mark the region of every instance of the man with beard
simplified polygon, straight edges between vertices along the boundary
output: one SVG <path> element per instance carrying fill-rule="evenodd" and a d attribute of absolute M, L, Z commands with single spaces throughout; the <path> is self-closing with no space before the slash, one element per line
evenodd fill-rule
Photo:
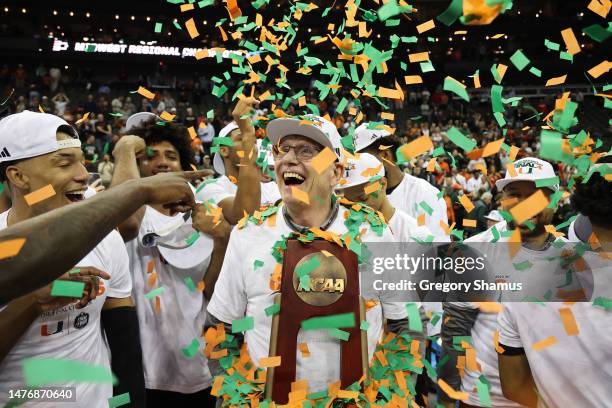
<path fill-rule="evenodd" d="M 226 255 L 216 288 L 208 308 L 207 327 L 225 324 L 229 334 L 234 320 L 252 316 L 256 325 L 242 336 L 236 333 L 240 343 L 246 342 L 251 360 L 257 366 L 262 358 L 268 357 L 271 333 L 272 317 L 265 310 L 274 304 L 274 293 L 279 290 L 280 274 L 274 274 L 277 264 L 273 250 L 291 234 L 305 234 L 314 230 L 337 238 L 350 237 L 351 242 L 361 248 L 365 242 L 394 242 L 393 238 L 385 223 L 370 208 L 352 209 L 349 203 L 341 204 L 332 192 L 342 177 L 343 168 L 340 135 L 332 123 L 320 117 L 308 115 L 294 118 L 284 117 L 269 121 L 266 129 L 268 137 L 273 144 L 276 179 L 283 200 L 281 205 L 270 210 L 267 216 L 274 214 L 273 222 L 261 215 L 258 222 L 247 222 L 232 231 Z M 296 379 L 308 380 L 309 391 L 320 391 L 339 378 L 340 341 L 324 330 L 310 330 L 300 332 L 297 343 L 308 343 L 310 358 L 297 354 Z M 384 318 L 388 330 L 398 333 L 408 329 L 407 312 L 404 303 L 385 302 L 378 298 L 372 301 L 366 313 L 367 322 L 368 356 L 372 357 L 376 343 L 382 338 Z M 315 166 L 314 159 L 323 151 L 336 160 L 325 167 Z M 208 360 L 214 376 L 222 374 L 218 360 Z M 372 226 L 377 224 L 382 227 L 376 233 Z"/>
<path fill-rule="evenodd" d="M 567 271 L 561 264 L 562 246 L 567 240 L 559 239 L 560 246 L 555 240 L 555 236 L 547 231 L 545 226 L 550 224 L 555 210 L 547 207 L 519 225 L 513 220 L 500 222 L 489 229 L 464 241 L 465 244 L 488 243 L 470 246 L 483 252 L 489 264 L 489 282 L 522 282 L 523 289 L 516 292 L 503 292 L 495 296 L 495 300 L 519 301 L 530 298 L 558 301 L 571 299 L 563 298 L 563 293 L 574 293 L 581 288 L 576 278 L 566 283 Z M 520 406 L 505 398 L 501 389 L 494 338 L 497 327 L 497 310 L 481 309 L 472 302 L 445 302 L 442 330 L 443 352 L 452 358 L 438 369 L 439 376 L 454 389 L 467 393 L 460 403 L 461 407 L 486 407 L 474 390 L 487 380 L 490 385 L 489 392 L 493 406 L 507 408 Z M 502 201 L 507 209 L 519 205 L 536 194 L 542 193 L 548 201 L 559 188 L 552 164 L 537 158 L 522 158 L 513 164 L 514 172 L 507 171 L 505 178 L 496 182 L 497 189 L 502 191 Z M 476 365 L 466 363 L 464 375 L 460 378 L 457 368 L 457 358 L 467 353 L 455 350 L 453 340 L 458 336 L 471 336 Z M 439 396 L 447 406 L 454 406 L 455 401 L 440 389 Z M 512 241 L 516 242 L 517 231 L 520 236 L 520 247 L 514 255 L 511 249 L 519 244 L 507 244 Z M 543 183 L 546 187 L 537 187 L 538 182 Z M 527 265 L 524 270 L 520 265 Z M 551 290 L 550 295 L 545 292 Z"/>

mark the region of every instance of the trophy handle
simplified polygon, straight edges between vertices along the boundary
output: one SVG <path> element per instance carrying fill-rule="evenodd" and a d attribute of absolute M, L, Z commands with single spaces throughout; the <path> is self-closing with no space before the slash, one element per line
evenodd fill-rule
<path fill-rule="evenodd" d="M 272 322 L 270 343 L 269 350 L 269 356 L 276 356 L 277 340 L 279 324 L 279 313 L 272 315 Z M 274 367 L 269 367 L 266 374 L 265 397 L 266 400 L 272 400 L 272 395 L 274 372 Z M 281 298 L 281 294 L 279 293 L 275 295 L 274 304 L 280 304 Z"/>

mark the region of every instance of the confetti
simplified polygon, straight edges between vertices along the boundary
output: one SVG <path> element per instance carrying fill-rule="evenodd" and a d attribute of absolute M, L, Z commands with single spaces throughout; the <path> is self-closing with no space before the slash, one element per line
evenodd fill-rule
<path fill-rule="evenodd" d="M 189 346 L 181 349 L 182 352 L 184 356 L 190 359 L 192 359 L 197 353 L 200 346 L 199 340 L 196 338 L 194 338 Z"/>
<path fill-rule="evenodd" d="M 68 297 L 79 298 L 83 295 L 83 291 L 85 287 L 85 282 L 75 281 L 57 280 L 53 282 L 51 292 L 51 296 L 58 297 Z"/>
<path fill-rule="evenodd" d="M 568 336 L 575 336 L 579 334 L 578 326 L 574 316 L 570 308 L 559 308 L 559 312 L 565 331 Z"/>
<path fill-rule="evenodd" d="M 468 213 L 472 211 L 475 207 L 473 203 L 471 201 L 467 196 L 468 195 L 463 195 L 459 197 L 459 201 L 462 206 L 463 206 Z"/>
<path fill-rule="evenodd" d="M 558 77 L 551 78 L 546 82 L 545 86 L 547 87 L 549 86 L 560 85 L 566 82 L 567 74 L 566 74 Z"/>
<path fill-rule="evenodd" d="M 117 380 L 111 371 L 109 367 L 93 365 L 77 361 L 65 359 L 37 358 L 31 358 L 22 360 L 23 375 L 27 386 L 37 387 L 49 384 L 54 384 L 70 382 L 72 381 L 80 383 L 109 383 L 116 384 Z"/>
<path fill-rule="evenodd" d="M 566 46 L 568 54 L 574 55 L 580 52 L 581 50 L 580 46 L 571 28 L 568 28 L 561 31 L 561 34 Z"/>
<path fill-rule="evenodd" d="M 467 152 L 472 151 L 476 147 L 477 143 L 473 140 L 468 138 L 455 127 L 451 127 L 447 132 L 447 137 L 456 145 L 462 149 Z"/>
<path fill-rule="evenodd" d="M 434 148 L 433 143 L 429 136 L 425 135 L 416 139 L 409 143 L 403 145 L 399 148 L 399 152 L 406 160 L 410 160 L 433 149 Z"/>
<path fill-rule="evenodd" d="M 335 162 L 337 158 L 334 152 L 330 148 L 326 147 L 312 159 L 311 163 L 316 172 L 320 175 L 327 169 Z"/>
<path fill-rule="evenodd" d="M 590 75 L 594 78 L 598 78 L 603 74 L 608 72 L 612 67 L 612 62 L 605 60 L 607 61 L 604 61 L 592 68 L 587 71 L 589 75 Z"/>
<path fill-rule="evenodd" d="M 232 333 L 235 333 L 242 332 L 250 330 L 254 328 L 254 318 L 251 316 L 247 316 L 241 319 L 236 319 L 232 321 Z"/>
<path fill-rule="evenodd" d="M 146 98 L 150 100 L 152 100 L 155 98 L 155 94 L 151 92 L 145 88 L 141 86 L 138 87 L 137 93 Z"/>
<path fill-rule="evenodd" d="M 443 89 L 450 91 L 454 93 L 466 101 L 469 102 L 470 99 L 465 86 L 461 83 L 453 78 L 449 76 L 447 76 L 444 81 L 444 85 Z"/>
<path fill-rule="evenodd" d="M 292 196 L 298 200 L 305 203 L 306 204 L 310 204 L 308 193 L 305 192 L 294 186 L 291 186 L 291 188 Z"/>
<path fill-rule="evenodd" d="M 131 401 L 129 392 L 121 394 L 115 396 L 108 399 L 108 404 L 109 408 L 116 408 L 125 405 L 129 404 Z"/>
<path fill-rule="evenodd" d="M 56 195 L 56 193 L 52 185 L 48 183 L 48 185 L 26 195 L 23 197 L 28 205 L 31 206 L 43 201 Z"/>
<path fill-rule="evenodd" d="M 534 343 L 533 343 L 532 347 L 534 351 L 540 351 L 557 343 L 557 340 L 555 336 L 550 336 L 538 342 Z"/>
<path fill-rule="evenodd" d="M 310 318 L 303 321 L 302 320 L 301 327 L 304 330 L 329 329 L 337 328 L 354 327 L 356 323 L 354 313 L 344 313 L 346 314 L 341 314 L 317 317 Z"/>
<path fill-rule="evenodd" d="M 528 58 L 523 54 L 522 50 L 517 50 L 511 57 L 510 59 L 514 66 L 520 71 L 522 71 L 530 62 Z"/>
<path fill-rule="evenodd" d="M 13 257 L 18 255 L 26 241 L 26 238 L 19 238 L 15 239 L 7 240 L 0 242 L 0 260 Z"/>
<path fill-rule="evenodd" d="M 406 310 L 408 314 L 408 320 L 409 330 L 419 332 L 423 332 L 423 328 L 418 305 L 412 302 L 406 302 Z"/>
<path fill-rule="evenodd" d="M 268 357 L 260 358 L 259 361 L 259 367 L 264 368 L 266 368 L 277 367 L 281 365 L 281 356 L 271 356 L 273 357 Z"/>
<path fill-rule="evenodd" d="M 435 23 L 433 19 L 430 20 L 421 24 L 416 27 L 417 28 L 417 32 L 420 34 L 427 31 L 432 29 L 435 27 Z"/>
<path fill-rule="evenodd" d="M 452 25 L 461 15 L 463 11 L 463 0 L 452 0 L 450 4 L 446 10 L 435 18 L 445 25 L 448 26 Z"/>
<path fill-rule="evenodd" d="M 522 224 L 526 221 L 538 214 L 546 208 L 547 208 L 549 201 L 545 195 L 540 189 L 529 197 L 509 210 L 513 218 L 518 225 Z"/>
<path fill-rule="evenodd" d="M 416 84 L 423 83 L 423 81 L 420 75 L 410 75 L 404 77 L 405 83 L 408 85 L 412 84 Z"/>
<path fill-rule="evenodd" d="M 608 0 L 591 0 L 588 6 L 587 6 L 589 10 L 597 14 L 603 18 L 606 18 L 612 6 L 612 1 Z"/>

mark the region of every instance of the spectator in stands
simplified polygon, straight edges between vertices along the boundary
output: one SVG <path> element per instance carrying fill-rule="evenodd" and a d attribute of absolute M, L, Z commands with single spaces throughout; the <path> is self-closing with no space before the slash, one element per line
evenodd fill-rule
<path fill-rule="evenodd" d="M 114 164 L 110 160 L 109 154 L 104 154 L 102 161 L 98 165 L 98 172 L 100 175 L 101 182 L 104 187 L 107 188 L 109 187 L 111 182 L 114 169 Z"/>
<path fill-rule="evenodd" d="M 106 122 L 102 113 L 97 115 L 97 119 L 95 125 L 95 141 L 98 152 L 104 151 L 104 146 L 106 143 L 110 143 L 113 132 L 110 123 Z"/>
<path fill-rule="evenodd" d="M 59 116 L 63 116 L 66 110 L 69 103 L 70 103 L 70 99 L 67 97 L 65 93 L 61 92 L 57 94 L 52 98 L 52 102 L 54 103 L 54 110 L 55 114 Z"/>

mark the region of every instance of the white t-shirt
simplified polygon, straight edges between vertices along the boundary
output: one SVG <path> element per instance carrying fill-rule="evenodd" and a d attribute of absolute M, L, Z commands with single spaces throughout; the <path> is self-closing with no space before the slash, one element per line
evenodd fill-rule
<path fill-rule="evenodd" d="M 212 199 L 214 204 L 217 205 L 226 198 L 235 196 L 238 188 L 236 184 L 232 183 L 228 177 L 223 175 L 203 187 L 196 195 L 196 199 L 202 201 L 207 201 Z M 261 205 L 264 206 L 273 204 L 281 198 L 280 192 L 276 183 L 272 182 L 265 183 L 261 182 Z"/>
<path fill-rule="evenodd" d="M 425 224 L 434 236 L 436 242 L 445 242 L 449 241 L 449 237 L 440 226 L 440 220 L 448 224 L 446 201 L 442 198 L 438 199 L 439 190 L 435 187 L 425 180 L 415 177 L 409 174 L 404 174 L 403 179 L 388 196 L 390 202 L 396 209 L 400 209 L 416 219 L 420 214 L 425 214 Z M 419 204 L 424 201 L 433 211 L 431 217 Z"/>
<path fill-rule="evenodd" d="M 501 345 L 518 348 L 524 348 L 536 386 L 543 401 L 549 407 L 609 407 L 612 400 L 612 349 L 609 342 L 612 337 L 612 312 L 586 302 L 578 302 L 573 304 L 555 303 L 508 303 L 498 317 L 500 336 L 499 341 Z M 578 334 L 569 336 L 565 330 L 559 309 L 570 308 L 578 328 Z M 556 343 L 535 351 L 533 345 L 551 336 L 556 337 Z"/>
<path fill-rule="evenodd" d="M 483 185 L 483 184 L 480 177 L 471 177 L 467 182 L 466 190 L 467 192 L 471 192 L 479 190 Z"/>
<path fill-rule="evenodd" d="M 211 384 L 212 378 L 207 366 L 207 360 L 200 349 L 192 359 L 184 355 L 182 349 L 188 347 L 194 339 L 199 339 L 204 344 L 201 336 L 205 318 L 206 304 L 202 291 L 191 291 L 185 280 L 188 276 L 195 286 L 203 279 L 210 262 L 210 256 L 204 256 L 201 263 L 191 269 L 181 269 L 171 265 L 161 256 L 157 247 L 146 247 L 141 244 L 145 232 L 157 229 L 181 218 L 183 214 L 178 214 L 172 217 L 160 213 L 147 205 L 138 238 L 128 242 L 127 246 L 130 259 L 130 268 L 134 285 L 132 295 L 136 303 L 139 320 L 146 388 L 190 394 L 208 388 Z M 144 296 L 153 289 L 164 286 L 165 290 L 160 296 L 160 313 L 155 312 L 155 299 L 148 299 Z M 153 270 L 157 275 L 156 279 L 149 284 L 148 266 L 151 261 L 155 262 Z"/>
<path fill-rule="evenodd" d="M 278 210 L 275 226 L 270 226 L 267 221 L 258 226 L 250 224 L 242 229 L 235 228 L 232 232 L 225 258 L 213 296 L 208 307 L 208 312 L 223 322 L 230 323 L 234 320 L 250 316 L 254 317 L 254 328 L 245 332 L 245 338 L 252 361 L 258 366 L 260 358 L 268 357 L 272 318 L 265 315 L 265 309 L 274 303 L 274 293 L 270 288 L 270 278 L 277 263 L 271 252 L 275 243 L 292 232 L 281 214 L 282 208 Z M 324 330 L 309 330 L 299 332 L 297 343 L 307 343 L 310 353 L 305 359 L 297 349 L 296 380 L 308 379 L 310 393 L 326 389 L 327 385 L 339 379 L 340 341 L 332 337 Z M 383 317 L 398 320 L 408 317 L 404 302 L 386 302 L 382 301 L 367 311 L 365 316 L 370 325 L 367 331 L 369 357 L 372 358 L 376 344 L 380 340 L 383 333 Z M 385 228 L 381 237 L 375 234 L 366 222 L 360 228 L 368 227 L 361 242 L 394 242 L 391 233 Z M 344 215 L 349 211 L 341 205 L 338 215 L 327 231 L 341 235 L 347 232 Z M 255 260 L 263 261 L 263 266 L 254 269 Z"/>
<path fill-rule="evenodd" d="M 0 364 L 0 406 L 8 402 L 8 391 L 26 388 L 22 370 L 22 360 L 28 358 L 42 358 L 69 359 L 97 366 L 110 367 L 110 357 L 100 325 L 100 313 L 107 297 L 125 298 L 131 295 L 132 284 L 128 268 L 129 260 L 123 241 L 119 233 L 113 230 L 88 254 L 75 266 L 92 266 L 108 273 L 111 277 L 109 281 L 100 280 L 104 292 L 82 309 L 76 309 L 74 304 L 46 312 L 37 318 L 30 326 L 19 341 Z M 72 382 L 54 385 L 61 386 L 76 387 L 76 402 L 62 404 L 57 402 L 28 402 L 23 406 L 30 407 L 108 407 L 108 398 L 112 397 L 112 384 L 79 383 Z M 0 229 L 6 229 L 9 211 L 0 214 Z"/>
<path fill-rule="evenodd" d="M 414 238 L 416 237 L 420 240 L 424 240 L 432 234 L 426 226 L 419 226 L 416 219 L 400 209 L 396 208 L 395 212 L 389 221 L 389 227 L 393 235 L 398 242 L 416 242 Z"/>
<path fill-rule="evenodd" d="M 553 268 L 549 257 L 560 257 L 562 250 L 551 245 L 545 250 L 532 250 L 522 246 L 519 252 L 510 260 L 508 256 L 508 249 L 502 242 L 508 242 L 508 238 L 501 237 L 497 243 L 486 247 L 487 261 L 495 263 L 495 279 L 510 282 L 522 282 L 524 290 L 518 295 L 514 297 L 506 292 L 502 293 L 500 299 L 505 306 L 510 303 L 503 303 L 504 300 L 520 301 L 526 296 L 532 296 L 543 301 L 544 294 L 540 293 L 544 280 L 550 280 L 551 274 L 558 279 L 559 286 L 563 285 L 565 278 L 565 272 L 556 260 L 557 267 Z M 469 393 L 469 398 L 466 403 L 477 406 L 482 406 L 476 391 L 476 384 L 480 375 L 484 374 L 491 385 L 490 396 L 494 407 L 519 407 L 520 405 L 503 397 L 499 376 L 497 352 L 494 347 L 494 336 L 497 329 L 497 315 L 493 313 L 488 313 L 481 310 L 472 328 L 471 333 L 477 361 L 482 368 L 482 372 L 474 371 L 465 368 L 465 373 L 462 379 L 462 391 Z M 493 240 L 492 228 L 464 241 L 466 243 L 489 242 Z M 529 269 L 521 271 L 516 269 L 513 264 L 518 264 L 528 260 L 532 265 Z M 495 226 L 500 233 L 509 229 L 505 220 Z M 575 290 L 581 286 L 575 278 L 571 285 L 564 287 L 565 290 Z M 484 245 L 477 248 L 484 249 Z M 528 288 L 534 288 L 532 292 Z M 470 306 L 476 308 L 475 304 Z"/>

